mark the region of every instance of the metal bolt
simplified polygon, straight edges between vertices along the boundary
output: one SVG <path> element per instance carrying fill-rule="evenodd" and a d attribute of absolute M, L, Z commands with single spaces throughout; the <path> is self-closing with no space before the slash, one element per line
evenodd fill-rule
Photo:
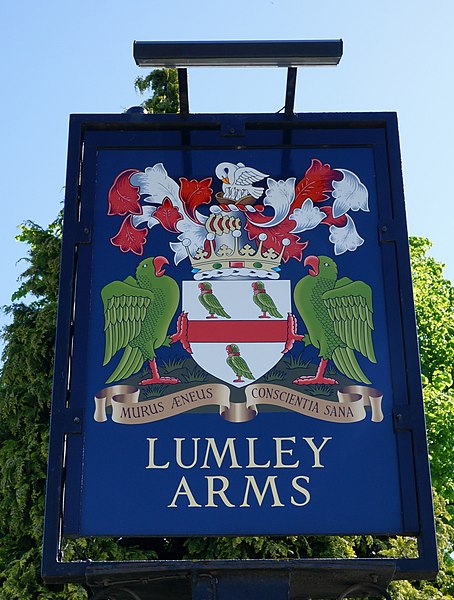
<path fill-rule="evenodd" d="M 74 417 L 73 421 L 75 424 L 79 424 L 80 422 L 80 418 L 78 417 Z"/>
<path fill-rule="evenodd" d="M 397 414 L 396 416 L 396 420 L 400 420 L 398 421 L 402 420 L 402 414 Z"/>
<path fill-rule="evenodd" d="M 89 229 L 88 227 L 84 227 L 84 234 L 88 235 L 89 233 Z"/>
<path fill-rule="evenodd" d="M 385 232 L 387 231 L 387 227 L 385 224 L 384 226 L 382 226 L 381 230 L 383 231 L 381 232 Z"/>
<path fill-rule="evenodd" d="M 235 128 L 231 127 L 229 130 L 230 134 L 234 134 L 235 132 Z"/>

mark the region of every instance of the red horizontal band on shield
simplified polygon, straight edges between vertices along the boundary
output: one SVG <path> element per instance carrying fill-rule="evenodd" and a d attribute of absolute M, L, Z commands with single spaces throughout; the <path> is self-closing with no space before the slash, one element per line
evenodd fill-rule
<path fill-rule="evenodd" d="M 287 338 L 287 320 L 259 321 L 255 320 L 233 321 L 215 321 L 211 320 L 210 322 L 190 320 L 188 323 L 188 341 L 191 343 L 230 343 L 285 342 Z"/>

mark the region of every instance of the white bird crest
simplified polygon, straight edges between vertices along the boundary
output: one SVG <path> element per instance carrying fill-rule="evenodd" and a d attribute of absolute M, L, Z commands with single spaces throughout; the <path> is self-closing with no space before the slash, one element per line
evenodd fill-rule
<path fill-rule="evenodd" d="M 254 187 L 252 184 L 262 180 L 269 175 L 256 169 L 246 166 L 240 162 L 236 164 L 228 162 L 223 162 L 218 165 L 215 170 L 215 174 L 223 182 L 222 189 L 225 198 L 237 202 L 247 196 L 251 196 L 257 200 L 264 192 L 264 187 Z"/>

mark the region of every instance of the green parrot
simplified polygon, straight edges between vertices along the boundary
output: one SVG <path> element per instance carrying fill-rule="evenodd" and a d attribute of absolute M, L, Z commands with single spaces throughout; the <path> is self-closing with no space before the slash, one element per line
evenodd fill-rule
<path fill-rule="evenodd" d="M 209 314 L 206 318 L 209 319 L 217 318 L 215 315 L 221 316 L 230 319 L 230 315 L 225 311 L 218 299 L 213 293 L 211 283 L 207 282 L 201 282 L 198 286 L 201 292 L 198 298 L 203 307 L 207 310 Z"/>
<path fill-rule="evenodd" d="M 103 365 L 107 364 L 118 350 L 125 349 L 116 368 L 106 383 L 124 379 L 139 371 L 147 359 L 151 370 L 152 378 L 141 381 L 141 385 L 160 383 L 172 384 L 179 383 L 179 379 L 159 376 L 156 361 L 156 350 L 161 346 L 169 346 L 173 339 L 167 335 L 168 329 L 178 307 L 180 295 L 179 286 L 175 280 L 164 274 L 163 266 L 169 262 L 164 256 L 149 257 L 140 262 L 136 270 L 136 279 L 129 275 L 124 281 L 114 281 L 104 286 L 101 292 L 105 319 L 105 352 Z"/>
<path fill-rule="evenodd" d="M 233 382 L 243 382 L 242 376 L 248 379 L 253 380 L 254 378 L 246 362 L 240 355 L 240 351 L 238 345 L 234 344 L 230 344 L 226 346 L 226 350 L 228 355 L 226 360 L 227 364 L 231 367 L 237 377 Z"/>
<path fill-rule="evenodd" d="M 305 345 L 311 344 L 319 349 L 320 362 L 315 376 L 300 377 L 293 382 L 300 385 L 309 384 L 337 384 L 336 380 L 324 376 L 328 360 L 332 360 L 339 371 L 351 379 L 368 384 L 372 383 L 362 371 L 355 354 L 355 350 L 376 364 L 376 359 L 372 342 L 373 320 L 372 291 L 369 285 L 361 281 L 353 281 L 347 277 L 337 278 L 337 266 L 332 258 L 325 256 L 308 256 L 304 262 L 304 266 L 310 266 L 309 274 L 299 280 L 294 289 L 294 300 L 296 307 L 306 326 L 308 332 L 304 336 Z"/>
<path fill-rule="evenodd" d="M 254 303 L 258 306 L 263 313 L 259 318 L 270 318 L 270 316 L 266 314 L 267 312 L 272 316 L 278 318 L 283 318 L 281 314 L 279 313 L 273 300 L 266 291 L 264 283 L 262 281 L 252 282 L 252 287 L 254 291 L 253 299 Z"/>

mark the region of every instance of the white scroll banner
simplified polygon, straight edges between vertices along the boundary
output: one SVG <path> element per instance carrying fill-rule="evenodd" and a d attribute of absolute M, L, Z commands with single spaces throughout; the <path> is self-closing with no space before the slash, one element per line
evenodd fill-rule
<path fill-rule="evenodd" d="M 222 384 L 204 384 L 153 399 L 139 402 L 140 391 L 136 386 L 116 385 L 103 389 L 96 394 L 94 419 L 98 422 L 108 421 L 107 410 L 110 406 L 112 410 L 111 418 L 114 422 L 124 424 L 135 424 L 150 423 L 181 414 L 202 407 L 215 406 L 219 409 L 219 413 L 225 420 L 236 423 L 249 421 L 258 415 L 258 405 L 270 405 L 293 411 L 320 420 L 341 423 L 354 423 L 366 419 L 366 409 L 371 409 L 371 422 L 378 423 L 383 420 L 382 404 L 383 394 L 374 388 L 358 385 L 343 387 L 338 392 L 339 402 L 325 400 L 290 388 L 273 384 L 251 384 L 245 388 L 246 402 L 230 402 L 230 388 Z"/>

